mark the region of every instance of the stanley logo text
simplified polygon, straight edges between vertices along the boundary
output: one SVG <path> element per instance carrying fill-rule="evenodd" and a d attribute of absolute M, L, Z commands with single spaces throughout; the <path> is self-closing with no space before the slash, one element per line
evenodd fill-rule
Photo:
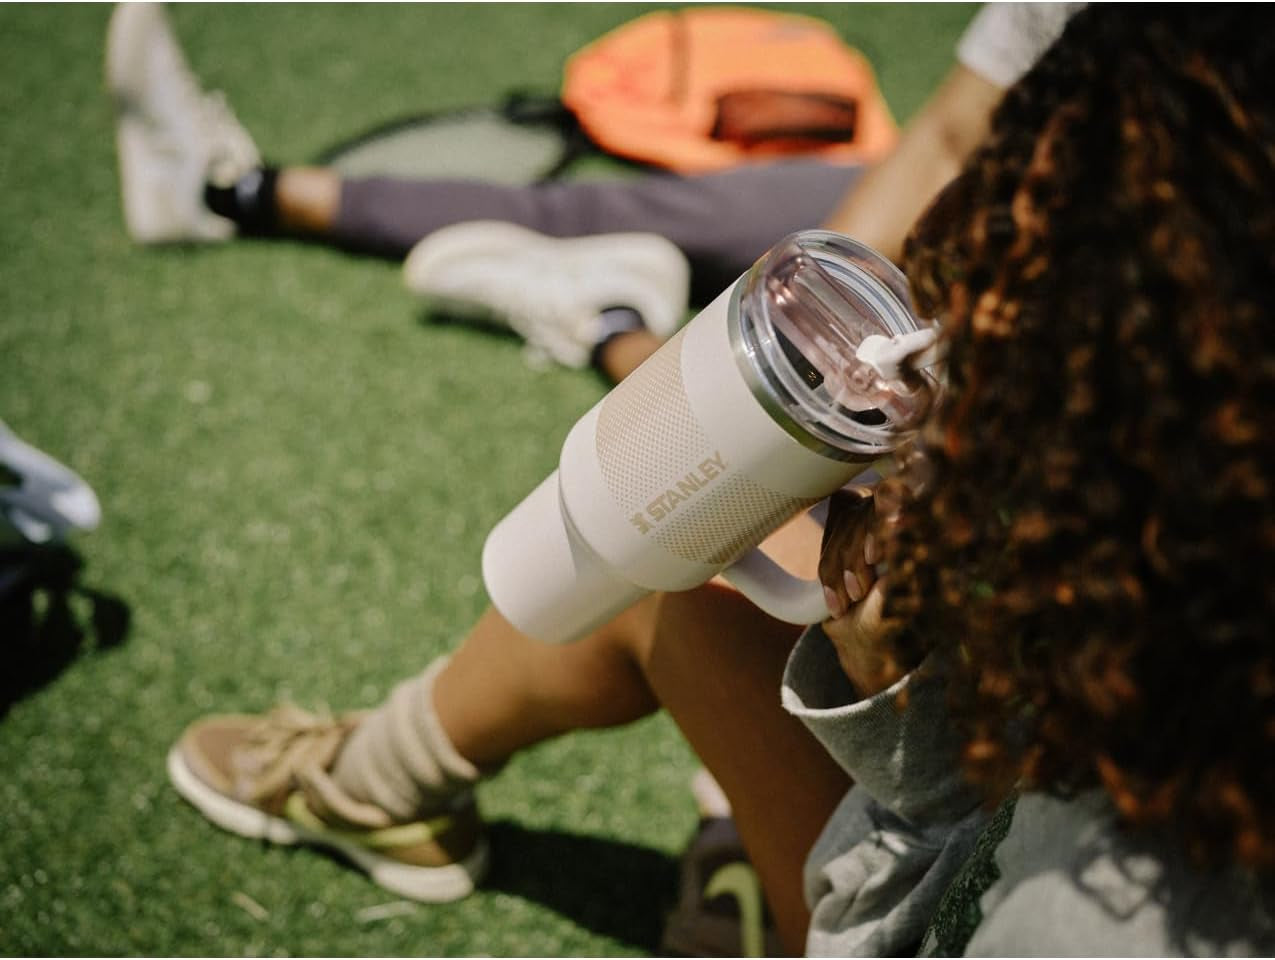
<path fill-rule="evenodd" d="M 725 471 L 727 466 L 720 451 L 715 451 L 713 455 L 699 463 L 697 467 L 680 478 L 646 505 L 645 510 L 633 514 L 629 519 L 640 534 L 647 534 L 658 524 L 668 518 L 683 503 L 708 486 Z"/>

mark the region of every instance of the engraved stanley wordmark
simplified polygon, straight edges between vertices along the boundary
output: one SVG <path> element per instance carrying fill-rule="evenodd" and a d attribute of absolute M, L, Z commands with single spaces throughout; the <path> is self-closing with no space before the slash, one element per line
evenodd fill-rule
<path fill-rule="evenodd" d="M 632 514 L 630 521 L 640 534 L 648 534 L 661 522 L 666 519 L 683 503 L 707 487 L 727 470 L 727 465 L 720 451 L 715 451 L 712 455 L 701 461 L 696 468 L 674 482 L 646 505 L 645 510 Z"/>

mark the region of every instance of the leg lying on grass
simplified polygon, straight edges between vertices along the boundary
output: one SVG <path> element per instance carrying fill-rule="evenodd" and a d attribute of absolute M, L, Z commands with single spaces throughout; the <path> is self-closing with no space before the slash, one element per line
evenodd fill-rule
<path fill-rule="evenodd" d="M 487 318 L 515 330 L 541 355 L 573 367 L 593 362 L 612 381 L 630 371 L 684 320 L 692 271 L 700 297 L 716 296 L 782 235 L 821 222 L 860 175 L 860 170 L 810 159 L 759 165 L 696 177 L 654 175 L 612 181 L 578 180 L 515 186 L 481 180 L 346 177 L 330 167 L 265 165 L 252 138 L 219 94 L 205 91 L 191 70 L 162 5 L 128 2 L 112 15 L 106 54 L 107 78 L 117 109 L 117 143 L 125 224 L 134 241 L 149 244 L 225 241 L 237 236 L 293 237 L 399 260 L 406 258 L 404 279 L 422 297 L 483 308 Z M 609 307 L 625 307 L 637 315 L 639 337 L 625 337 L 629 348 L 618 368 L 596 362 L 596 346 L 616 333 L 615 320 L 600 317 Z"/>
<path fill-rule="evenodd" d="M 627 724 L 663 706 L 725 790 L 786 947 L 799 952 L 809 917 L 802 897 L 801 870 L 807 851 L 849 784 L 846 777 L 800 723 L 781 709 L 778 693 L 784 664 L 798 629 L 770 619 L 728 587 L 710 584 L 690 592 L 650 596 L 589 637 L 570 645 L 546 645 L 522 635 L 494 611 L 487 612 L 452 658 L 401 684 L 383 705 L 362 717 L 318 718 L 288 708 L 263 717 L 209 717 L 191 726 L 170 755 L 170 772 L 179 791 L 220 826 L 245 835 L 288 843 L 311 842 L 339 850 L 390 890 L 422 900 L 448 900 L 467 894 L 480 877 L 487 856 L 471 789 L 485 772 L 494 772 L 516 751 L 569 731 Z M 818 542 L 814 524 L 803 518 L 771 539 L 780 548 Z"/>

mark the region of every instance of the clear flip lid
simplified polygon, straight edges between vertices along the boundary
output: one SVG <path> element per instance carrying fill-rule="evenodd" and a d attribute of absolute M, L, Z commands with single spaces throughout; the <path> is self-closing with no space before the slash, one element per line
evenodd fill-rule
<path fill-rule="evenodd" d="M 790 235 L 759 260 L 743 281 L 735 308 L 740 362 L 762 403 L 780 423 L 802 442 L 838 459 L 875 459 L 890 452 L 913 435 L 930 408 L 940 386 L 936 327 L 915 317 L 905 277 L 890 261 L 863 244 L 833 232 L 813 230 Z"/>

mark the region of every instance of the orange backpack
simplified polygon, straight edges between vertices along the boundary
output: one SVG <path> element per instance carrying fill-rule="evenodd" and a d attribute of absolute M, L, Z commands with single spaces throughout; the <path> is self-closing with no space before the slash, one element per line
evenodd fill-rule
<path fill-rule="evenodd" d="M 879 90 L 870 64 L 859 52 L 846 45 L 830 25 L 812 17 L 753 9 L 713 6 L 650 13 L 617 28 L 572 55 L 566 64 L 561 97 L 586 133 L 600 148 L 617 155 L 686 173 L 703 172 L 795 153 L 818 155 L 830 162 L 869 163 L 891 150 L 897 138 L 897 126 Z"/>

